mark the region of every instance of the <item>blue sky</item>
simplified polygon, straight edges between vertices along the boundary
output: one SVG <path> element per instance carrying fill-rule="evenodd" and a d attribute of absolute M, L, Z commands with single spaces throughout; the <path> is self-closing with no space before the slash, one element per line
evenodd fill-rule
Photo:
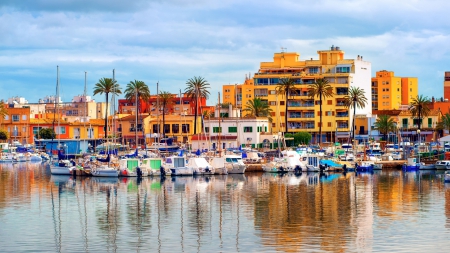
<path fill-rule="evenodd" d="M 56 80 L 56 65 L 60 66 L 61 95 L 64 101 L 70 101 L 73 96 L 83 93 L 84 81 L 84 71 L 88 71 L 88 93 L 92 96 L 92 88 L 101 77 L 112 77 L 112 69 L 116 69 L 116 78 L 123 88 L 131 80 L 142 80 L 149 85 L 151 93 L 156 93 L 156 82 L 160 82 L 160 90 L 178 93 L 180 89 L 184 90 L 186 81 L 195 76 L 203 76 L 211 85 L 209 104 L 214 104 L 223 84 L 243 83 L 246 74 L 256 72 L 261 61 L 271 61 L 274 52 L 280 52 L 282 47 L 300 53 L 300 59 L 318 58 L 316 51 L 327 49 L 332 45 L 339 46 L 346 52 L 346 58 L 354 58 L 358 55 L 363 55 L 365 60 L 371 62 L 373 74 L 378 70 L 392 70 L 398 76 L 419 77 L 419 94 L 438 97 L 443 96 L 443 77 L 445 71 L 450 71 L 449 56 L 450 46 L 448 12 L 450 1 L 440 0 L 378 0 L 324 0 L 310 1 L 290 0 L 268 1 L 259 0 L 239 1 L 235 0 L 219 1 L 195 0 L 35 0 L 1 0 L 0 6 L 0 100 L 15 96 L 23 96 L 30 102 L 37 102 L 39 98 L 55 94 Z M 104 101 L 104 96 L 96 96 L 96 101 Z"/>

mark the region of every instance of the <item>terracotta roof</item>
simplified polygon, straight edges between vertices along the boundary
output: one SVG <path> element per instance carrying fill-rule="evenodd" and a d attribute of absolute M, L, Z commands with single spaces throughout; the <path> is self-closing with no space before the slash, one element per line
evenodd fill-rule
<path fill-rule="evenodd" d="M 399 110 L 373 110 L 372 113 L 374 115 L 385 115 L 396 116 L 401 115 L 399 114 L 403 111 Z"/>
<path fill-rule="evenodd" d="M 440 111 L 438 110 L 430 110 L 429 114 L 427 115 L 430 116 L 436 116 L 440 115 Z M 404 111 L 401 111 L 400 115 L 405 116 L 412 116 L 412 113 L 408 110 Z"/>

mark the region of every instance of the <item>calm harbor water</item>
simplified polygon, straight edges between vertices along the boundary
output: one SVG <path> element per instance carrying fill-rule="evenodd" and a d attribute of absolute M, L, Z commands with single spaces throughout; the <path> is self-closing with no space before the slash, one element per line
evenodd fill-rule
<path fill-rule="evenodd" d="M 145 178 L 139 181 L 135 178 L 73 178 L 69 176 L 51 176 L 47 164 L 0 164 L 0 252 L 135 252 L 297 252 L 448 252 L 450 248 L 450 186 L 443 184 L 443 172 L 428 172 L 406 173 L 394 170 L 377 172 L 373 174 L 330 174 L 322 177 L 317 173 L 296 175 L 255 174 L 202 177 L 166 178 Z"/>

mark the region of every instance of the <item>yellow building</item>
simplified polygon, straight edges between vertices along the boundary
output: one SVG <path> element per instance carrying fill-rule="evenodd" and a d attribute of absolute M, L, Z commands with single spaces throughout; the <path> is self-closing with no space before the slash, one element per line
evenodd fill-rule
<path fill-rule="evenodd" d="M 241 93 L 243 110 L 248 101 L 257 97 L 271 106 L 273 119 L 272 126 L 273 132 L 294 132 L 306 131 L 312 133 L 314 142 L 318 142 L 318 137 L 320 117 L 318 97 L 312 98 L 307 95 L 308 87 L 320 78 L 325 78 L 333 88 L 334 97 L 323 99 L 322 111 L 323 109 L 322 142 L 334 140 L 334 134 L 337 133 L 338 138 L 348 138 L 350 134 L 350 126 L 352 115 L 344 105 L 344 100 L 350 86 L 360 87 L 365 90 L 369 102 L 371 97 L 371 62 L 364 61 L 360 55 L 357 59 L 344 59 L 344 52 L 338 47 L 331 46 L 330 50 L 318 50 L 319 59 L 300 60 L 300 53 L 288 52 L 275 53 L 272 62 L 261 62 L 259 71 L 251 78 L 247 78 L 243 85 L 237 85 L 237 90 L 233 85 L 223 86 L 224 101 L 236 104 L 232 100 Z M 296 84 L 296 92 L 287 98 L 276 94 L 276 88 L 281 78 L 292 78 Z M 371 102 L 365 108 L 356 110 L 356 114 L 366 115 L 370 113 L 372 109 Z M 285 118 L 286 113 L 288 117 L 286 125 Z M 286 111 L 286 102 L 288 106 Z"/>
<path fill-rule="evenodd" d="M 393 110 L 400 109 L 402 105 L 408 105 L 412 102 L 413 98 L 416 98 L 418 94 L 418 78 L 414 77 L 396 77 L 393 71 L 384 70 L 376 72 L 376 76 L 372 78 L 372 104 L 373 110 Z"/>

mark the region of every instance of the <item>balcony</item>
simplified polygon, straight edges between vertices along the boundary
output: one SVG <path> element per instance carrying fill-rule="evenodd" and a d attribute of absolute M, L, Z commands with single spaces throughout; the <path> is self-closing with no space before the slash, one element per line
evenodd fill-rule
<path fill-rule="evenodd" d="M 122 128 L 117 128 L 117 132 L 122 132 Z"/>
<path fill-rule="evenodd" d="M 339 129 L 347 129 L 348 127 L 348 125 L 346 124 L 338 124 L 337 127 Z"/>
<path fill-rule="evenodd" d="M 344 113 L 342 114 L 338 113 L 337 112 L 336 117 L 349 117 L 348 113 Z"/>
<path fill-rule="evenodd" d="M 130 133 L 131 132 L 136 132 L 134 131 L 141 132 L 142 132 L 143 129 L 141 128 L 137 128 L 137 129 L 133 127 L 129 128 Z"/>

